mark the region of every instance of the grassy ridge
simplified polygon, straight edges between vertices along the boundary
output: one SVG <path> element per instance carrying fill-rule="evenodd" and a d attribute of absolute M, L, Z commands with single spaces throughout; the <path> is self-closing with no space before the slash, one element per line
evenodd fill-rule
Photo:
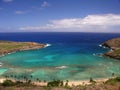
<path fill-rule="evenodd" d="M 46 45 L 42 44 L 41 44 L 33 42 L 19 42 L 5 41 L 0 41 L 0 55 L 6 54 L 12 52 L 24 50 L 37 49 L 42 48 Z"/>
<path fill-rule="evenodd" d="M 102 46 L 104 46 L 109 48 L 113 51 L 110 51 L 104 54 L 106 56 L 116 59 L 120 60 L 120 38 L 114 38 L 112 39 L 107 41 L 102 44 Z"/>
<path fill-rule="evenodd" d="M 118 49 L 113 52 L 116 54 L 120 54 L 120 49 Z"/>

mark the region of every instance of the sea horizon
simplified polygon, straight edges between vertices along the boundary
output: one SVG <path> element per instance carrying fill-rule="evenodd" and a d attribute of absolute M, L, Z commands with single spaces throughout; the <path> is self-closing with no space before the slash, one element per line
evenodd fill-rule
<path fill-rule="evenodd" d="M 52 31 L 47 31 L 43 32 L 42 30 L 42 32 L 38 31 L 39 32 L 35 31 L 29 32 L 31 31 L 27 32 L 28 31 L 24 32 L 0 32 L 1 33 L 91 33 L 104 34 L 113 34 L 111 33 L 116 34 L 120 34 L 120 32 L 81 32 L 77 31 L 79 32 L 73 32 L 75 31 L 71 32 L 73 31 L 67 32 L 69 31 L 63 32 L 65 31 L 61 32 L 62 31 L 58 32 L 60 31 L 56 32 L 58 31 L 54 32 L 56 31 L 50 32 Z"/>

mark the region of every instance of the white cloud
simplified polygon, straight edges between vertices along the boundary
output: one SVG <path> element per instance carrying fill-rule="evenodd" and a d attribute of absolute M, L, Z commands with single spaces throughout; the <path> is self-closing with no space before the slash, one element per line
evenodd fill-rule
<path fill-rule="evenodd" d="M 37 10 L 42 10 L 46 7 L 49 7 L 51 4 L 46 1 L 43 1 L 41 5 L 39 6 L 33 6 L 30 8 Z"/>
<path fill-rule="evenodd" d="M 49 23 L 44 26 L 36 26 L 38 27 L 34 26 L 36 27 L 33 26 L 21 27 L 20 30 L 38 30 L 36 31 L 43 30 L 49 30 L 62 31 L 60 32 L 66 31 L 70 31 L 70 32 L 74 30 L 74 31 L 85 32 L 114 32 L 114 27 L 115 29 L 115 30 L 120 32 L 119 27 L 120 29 L 120 14 L 106 14 L 102 15 L 102 14 L 100 15 L 89 15 L 83 18 L 72 18 L 57 20 L 51 20 Z"/>
<path fill-rule="evenodd" d="M 27 12 L 21 11 L 15 11 L 16 14 L 25 14 Z"/>
<path fill-rule="evenodd" d="M 41 7 L 46 7 L 50 5 L 48 2 L 44 1 L 41 5 Z"/>
<path fill-rule="evenodd" d="M 13 0 L 3 0 L 3 2 L 13 2 Z"/>

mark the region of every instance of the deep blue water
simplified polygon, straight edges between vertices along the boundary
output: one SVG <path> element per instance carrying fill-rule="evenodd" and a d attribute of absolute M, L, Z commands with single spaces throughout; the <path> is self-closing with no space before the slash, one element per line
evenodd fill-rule
<path fill-rule="evenodd" d="M 70 80 L 74 80 L 89 79 L 90 77 L 97 78 L 102 78 L 111 76 L 112 73 L 115 73 L 116 75 L 120 75 L 120 61 L 104 57 L 99 56 L 103 53 L 108 51 L 108 49 L 100 47 L 99 45 L 105 41 L 112 38 L 120 37 L 120 34 L 106 33 L 56 33 L 49 33 L 45 32 L 47 33 L 0 33 L 0 40 L 22 41 L 30 41 L 42 43 L 46 43 L 51 44 L 51 46 L 41 49 L 37 50 L 33 50 L 18 52 L 0 57 L 0 63 L 2 63 L 2 65 L 0 71 L 0 75 L 2 76 L 6 74 L 15 74 L 19 75 L 23 74 L 28 76 L 33 75 L 36 79 L 37 77 L 43 80 L 60 79 L 64 80 L 68 79 Z"/>
<path fill-rule="evenodd" d="M 32 33 L 32 32 L 30 33 L 0 33 L 0 38 L 1 40 L 5 40 L 20 41 L 32 41 L 44 43 L 58 43 L 62 42 L 69 43 L 87 42 L 90 43 L 88 42 L 100 43 L 104 42 L 106 40 L 117 37 L 120 37 L 120 33 L 116 34 L 118 33 L 86 33 L 72 32 L 74 33 L 70 32 L 72 33 L 65 32 L 61 33 L 63 32 L 47 32 L 49 33 L 45 32 L 38 32 Z"/>

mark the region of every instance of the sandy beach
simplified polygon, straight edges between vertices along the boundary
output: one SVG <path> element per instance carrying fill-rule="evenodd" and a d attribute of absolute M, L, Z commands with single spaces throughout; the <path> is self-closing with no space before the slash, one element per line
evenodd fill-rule
<path fill-rule="evenodd" d="M 90 80 L 80 80 L 78 81 L 69 81 L 68 85 L 71 86 L 83 85 L 87 85 L 92 84 L 88 81 Z M 95 79 L 93 80 L 97 82 L 97 84 L 98 84 L 102 83 L 108 80 L 110 78 L 102 78 L 100 79 Z"/>
<path fill-rule="evenodd" d="M 87 85 L 92 84 L 88 81 L 90 80 L 81 80 L 77 81 L 69 81 L 68 84 L 70 86 L 74 86 L 83 85 Z M 102 78 L 100 79 L 94 79 L 97 83 L 98 84 L 102 83 L 109 79 L 110 78 Z M 34 85 L 43 86 L 47 86 L 47 82 L 33 82 Z M 0 83 L 4 82 L 6 79 L 4 78 L 0 78 Z M 67 81 L 64 81 L 64 86 L 66 82 Z M 12 81 L 14 81 L 13 79 Z M 11 80 L 11 79 L 10 78 L 10 80 Z"/>

